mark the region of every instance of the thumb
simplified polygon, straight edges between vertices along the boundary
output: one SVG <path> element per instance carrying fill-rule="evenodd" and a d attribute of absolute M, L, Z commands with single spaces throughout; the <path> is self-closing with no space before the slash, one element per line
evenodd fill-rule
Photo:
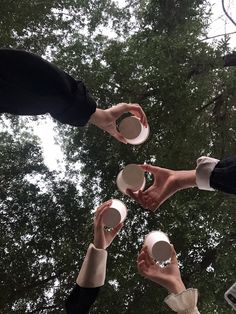
<path fill-rule="evenodd" d="M 173 245 L 171 244 L 172 249 L 171 262 L 173 264 L 178 264 L 178 261 L 176 256 L 176 252 Z"/>
<path fill-rule="evenodd" d="M 117 119 L 126 112 L 130 111 L 129 110 L 129 104 L 125 103 L 120 103 L 116 105 L 111 108 L 110 109 L 112 113 L 113 117 L 115 117 Z"/>
<path fill-rule="evenodd" d="M 117 235 L 124 225 L 123 221 L 122 223 L 118 224 L 111 232 L 112 238 L 114 239 Z"/>
<path fill-rule="evenodd" d="M 140 166 L 144 171 L 149 172 L 153 174 L 155 174 L 157 172 L 158 168 L 158 167 L 150 165 L 151 164 L 142 164 L 144 165 L 140 165 Z"/>
<path fill-rule="evenodd" d="M 117 131 L 113 131 L 115 132 L 109 133 L 120 142 L 125 143 L 123 144 L 127 144 L 127 143 L 126 139 L 122 136 L 122 134 Z"/>

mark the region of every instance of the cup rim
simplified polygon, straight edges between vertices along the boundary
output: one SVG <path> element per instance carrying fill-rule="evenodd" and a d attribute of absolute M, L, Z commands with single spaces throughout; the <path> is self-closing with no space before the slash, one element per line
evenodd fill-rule
<path fill-rule="evenodd" d="M 116 178 L 116 184 L 120 192 L 121 192 L 126 195 L 128 195 L 126 191 L 127 189 L 131 189 L 130 188 L 128 185 L 127 186 L 123 180 L 122 182 L 122 174 L 123 168 L 118 174 Z M 132 190 L 135 192 L 139 191 L 140 190 L 144 190 L 146 183 L 146 179 L 144 175 L 143 180 L 143 182 L 141 186 L 141 187 L 136 190 Z"/>
<path fill-rule="evenodd" d="M 133 115 L 130 116 L 123 119 L 123 120 L 131 118 L 133 118 L 137 119 L 140 123 L 141 127 L 141 131 L 138 136 L 132 139 L 125 138 L 127 142 L 128 143 L 134 145 L 139 145 L 145 142 L 148 138 L 150 133 L 150 128 L 148 124 L 146 128 L 141 122 L 139 118 Z M 141 137 L 139 141 L 138 138 L 140 137 Z"/>

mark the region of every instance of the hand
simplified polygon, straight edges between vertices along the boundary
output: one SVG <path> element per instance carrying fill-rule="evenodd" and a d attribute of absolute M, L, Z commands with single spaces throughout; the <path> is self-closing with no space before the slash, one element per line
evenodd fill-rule
<path fill-rule="evenodd" d="M 164 267 L 162 267 L 152 259 L 148 253 L 146 245 L 142 249 L 138 257 L 137 263 L 137 267 L 140 274 L 145 277 L 167 289 L 171 293 L 176 294 L 186 290 L 183 281 L 182 283 L 181 275 L 179 270 L 178 263 L 176 256 L 176 253 L 172 245 L 172 255 L 170 264 Z"/>
<path fill-rule="evenodd" d="M 139 165 L 145 171 L 152 173 L 154 178 L 154 182 L 147 190 L 143 191 L 134 192 L 128 188 L 126 192 L 128 195 L 139 203 L 145 208 L 155 211 L 160 205 L 179 190 L 191 187 L 196 186 L 196 170 L 182 171 L 176 171 L 168 169 L 150 165 Z"/>
<path fill-rule="evenodd" d="M 147 119 L 145 114 L 140 105 L 136 104 L 133 104 L 121 103 L 108 109 L 104 110 L 100 109 L 96 109 L 96 112 L 92 115 L 90 119 L 90 123 L 91 123 L 102 129 L 110 134 L 119 141 L 124 143 L 127 144 L 126 140 L 125 139 L 122 135 L 117 129 L 116 120 L 125 113 L 128 112 L 132 113 L 135 116 L 139 118 L 142 124 L 146 127 L 147 127 Z"/>
<path fill-rule="evenodd" d="M 154 181 L 152 185 L 147 190 L 143 191 L 134 192 L 127 188 L 127 194 L 139 203 L 145 208 L 155 211 L 161 204 L 178 190 L 178 187 L 175 174 L 175 171 L 150 165 L 139 165 L 143 170 L 152 173 L 154 177 Z"/>
<path fill-rule="evenodd" d="M 106 209 L 110 207 L 110 206 L 112 202 L 111 200 L 102 204 L 97 208 L 94 219 L 94 246 L 98 249 L 106 249 L 112 242 L 117 235 L 120 230 L 123 226 L 123 223 L 121 223 L 115 227 L 115 228 L 110 231 L 104 229 L 104 225 L 102 216 Z"/>

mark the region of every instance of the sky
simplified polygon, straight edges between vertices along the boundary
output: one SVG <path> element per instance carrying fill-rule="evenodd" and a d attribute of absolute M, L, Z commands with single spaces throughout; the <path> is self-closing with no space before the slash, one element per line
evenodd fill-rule
<path fill-rule="evenodd" d="M 222 7 L 221 0 L 210 0 L 209 2 L 211 3 L 212 7 L 212 15 L 211 22 L 208 34 L 208 37 L 210 37 L 221 34 L 232 32 L 236 32 L 236 27 L 226 16 L 223 11 Z M 236 21 L 236 1 L 234 0 L 225 0 L 225 7 L 230 16 Z M 230 46 L 235 48 L 236 50 L 236 33 L 230 35 Z M 217 37 L 218 40 L 223 37 Z"/>
<path fill-rule="evenodd" d="M 40 123 L 38 123 L 34 127 L 34 132 L 40 139 L 43 151 L 44 160 L 46 165 L 47 165 L 50 170 L 59 170 L 64 171 L 65 167 L 63 161 L 63 153 L 60 147 L 60 145 L 56 144 L 55 141 L 54 137 L 57 135 L 55 131 L 56 124 L 53 122 L 51 117 L 47 116 L 46 119 L 41 119 Z"/>
<path fill-rule="evenodd" d="M 65 170 L 63 162 L 63 153 L 59 145 L 55 143 L 54 137 L 56 134 L 54 129 L 55 125 L 50 117 L 45 118 L 39 124 L 34 126 L 35 135 L 39 136 L 42 144 L 43 152 L 46 165 L 48 166 L 50 170 Z M 231 32 L 236 32 L 236 27 L 225 15 L 222 8 L 221 0 L 210 0 L 212 7 L 212 16 L 208 33 L 208 37 L 214 36 Z M 236 0 L 225 0 L 225 6 L 227 11 L 236 22 Z M 230 36 L 230 46 L 236 49 L 236 33 L 231 35 Z M 121 6 L 125 5 L 125 0 L 119 0 L 120 7 Z M 209 40 L 212 42 L 216 39 L 219 40 L 224 36 Z"/>

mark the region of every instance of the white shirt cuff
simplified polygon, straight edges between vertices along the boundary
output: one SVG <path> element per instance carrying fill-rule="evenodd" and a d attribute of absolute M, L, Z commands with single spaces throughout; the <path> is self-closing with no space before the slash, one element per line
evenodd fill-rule
<path fill-rule="evenodd" d="M 205 156 L 201 156 L 201 157 L 197 159 L 196 176 L 196 182 L 199 189 L 213 191 L 215 190 L 210 186 L 210 178 L 211 174 L 219 160 L 217 159 Z"/>
<path fill-rule="evenodd" d="M 171 309 L 179 314 L 199 314 L 199 312 L 197 308 L 198 294 L 198 290 L 196 289 L 191 288 L 184 291 L 179 294 L 171 294 L 165 298 L 164 302 L 168 305 Z"/>
<path fill-rule="evenodd" d="M 80 287 L 89 288 L 93 288 L 103 286 L 105 281 L 106 271 L 107 255 L 107 251 L 103 249 L 98 249 L 92 244 L 91 243 L 88 249 L 83 263 L 78 276 L 76 282 Z"/>

